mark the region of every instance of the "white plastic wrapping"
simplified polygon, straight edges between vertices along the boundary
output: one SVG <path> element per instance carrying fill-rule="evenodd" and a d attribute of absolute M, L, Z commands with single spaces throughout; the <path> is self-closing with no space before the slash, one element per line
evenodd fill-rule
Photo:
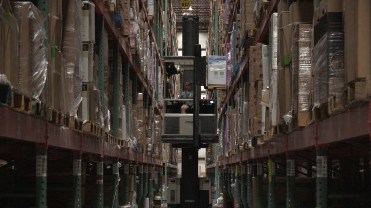
<path fill-rule="evenodd" d="M 312 29 L 312 24 L 294 24 L 292 28 L 292 50 L 292 64 L 293 80 L 294 84 L 293 86 L 295 99 L 292 100 L 295 104 L 293 108 L 294 112 L 309 111 L 311 107 L 310 98 L 311 89 L 312 69 L 311 65 L 312 55 L 311 45 Z"/>
<path fill-rule="evenodd" d="M 271 17 L 270 28 L 270 42 L 271 44 L 269 45 L 270 49 L 270 67 L 271 71 L 270 84 L 269 91 L 270 89 L 269 97 L 270 95 L 270 103 L 269 107 L 271 116 L 271 123 L 274 127 L 278 125 L 278 117 L 279 113 L 278 98 L 278 55 L 277 57 L 278 49 L 278 15 L 277 13 L 273 13 Z"/>
<path fill-rule="evenodd" d="M 81 91 L 82 93 L 82 48 L 81 17 L 81 7 L 82 3 L 81 0 L 69 0 L 66 4 L 67 8 L 64 17 L 64 24 L 62 46 L 62 51 L 65 62 L 64 67 L 66 87 L 67 113 L 71 116 L 77 116 L 77 111 L 82 100 Z"/>
<path fill-rule="evenodd" d="M 19 31 L 19 46 L 20 52 L 19 61 L 20 65 L 19 78 L 19 91 L 23 94 L 38 100 L 38 99 L 44 88 L 46 82 L 47 70 L 47 65 L 45 45 L 46 33 L 44 26 L 44 17 L 40 10 L 30 2 L 12 2 L 12 6 L 14 14 L 18 21 Z"/>
<path fill-rule="evenodd" d="M 329 97 L 334 95 L 341 94 L 344 87 L 344 68 L 343 33 L 341 32 L 329 32 L 322 37 L 315 46 L 313 50 L 313 54 L 314 78 L 314 106 L 317 107 L 324 103 L 326 103 Z"/>

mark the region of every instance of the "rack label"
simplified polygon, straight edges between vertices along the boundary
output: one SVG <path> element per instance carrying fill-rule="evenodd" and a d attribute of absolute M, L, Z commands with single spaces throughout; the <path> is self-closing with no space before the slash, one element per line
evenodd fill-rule
<path fill-rule="evenodd" d="M 47 156 L 45 155 L 37 155 L 36 158 L 36 176 L 39 177 L 46 177 L 47 175 Z"/>
<path fill-rule="evenodd" d="M 114 175 L 119 175 L 119 164 L 120 163 L 117 162 L 113 163 L 113 170 L 112 170 Z"/>
<path fill-rule="evenodd" d="M 73 162 L 73 175 L 76 176 L 81 176 L 82 168 L 82 160 L 80 159 L 74 159 Z"/>
<path fill-rule="evenodd" d="M 287 176 L 295 176 L 295 161 L 291 159 L 288 159 L 287 162 Z"/>
<path fill-rule="evenodd" d="M 317 166 L 317 177 L 324 177 L 324 178 L 328 177 L 328 173 L 327 160 L 327 156 L 317 156 L 316 160 Z"/>
<path fill-rule="evenodd" d="M 103 162 L 97 162 L 97 175 L 102 176 L 103 176 Z"/>
<path fill-rule="evenodd" d="M 187 8 L 188 9 L 191 5 L 191 0 L 181 0 L 180 3 L 182 8 Z"/>

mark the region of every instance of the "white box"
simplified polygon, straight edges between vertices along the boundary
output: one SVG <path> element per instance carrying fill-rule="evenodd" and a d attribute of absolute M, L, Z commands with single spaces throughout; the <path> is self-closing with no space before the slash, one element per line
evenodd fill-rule
<path fill-rule="evenodd" d="M 82 10 L 81 28 L 82 34 L 82 41 L 85 42 L 95 42 L 95 5 L 91 2 L 87 1 L 83 1 Z"/>

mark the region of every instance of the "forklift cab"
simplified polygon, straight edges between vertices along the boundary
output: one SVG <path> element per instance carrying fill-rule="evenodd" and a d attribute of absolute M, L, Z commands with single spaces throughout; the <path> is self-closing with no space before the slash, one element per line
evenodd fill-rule
<path fill-rule="evenodd" d="M 197 90 L 200 86 L 197 86 L 193 81 L 193 73 L 197 67 L 193 65 L 198 63 L 193 56 L 184 57 L 165 57 L 165 62 L 168 79 L 174 82 L 177 81 L 177 83 L 166 83 L 168 91 L 164 100 L 164 117 L 162 142 L 180 145 L 185 144 L 192 144 L 193 140 L 193 121 L 195 110 L 198 109 L 200 142 L 205 144 L 218 142 L 217 127 L 217 99 L 198 99 L 198 104 L 196 108 L 193 98 L 180 98 L 180 91 L 184 91 L 181 88 L 186 82 L 193 83 L 193 91 Z M 188 105 L 189 107 L 185 112 L 181 112 L 182 105 Z"/>

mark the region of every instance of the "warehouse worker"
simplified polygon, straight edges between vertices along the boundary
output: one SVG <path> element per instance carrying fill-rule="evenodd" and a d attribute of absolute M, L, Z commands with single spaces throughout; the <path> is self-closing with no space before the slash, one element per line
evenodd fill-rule
<path fill-rule="evenodd" d="M 188 99 L 193 98 L 192 83 L 190 82 L 186 82 L 184 87 L 184 91 L 181 92 L 179 97 L 182 99 Z M 186 113 L 188 109 L 189 110 L 193 108 L 193 102 L 189 101 L 186 101 L 181 107 L 181 113 Z"/>

